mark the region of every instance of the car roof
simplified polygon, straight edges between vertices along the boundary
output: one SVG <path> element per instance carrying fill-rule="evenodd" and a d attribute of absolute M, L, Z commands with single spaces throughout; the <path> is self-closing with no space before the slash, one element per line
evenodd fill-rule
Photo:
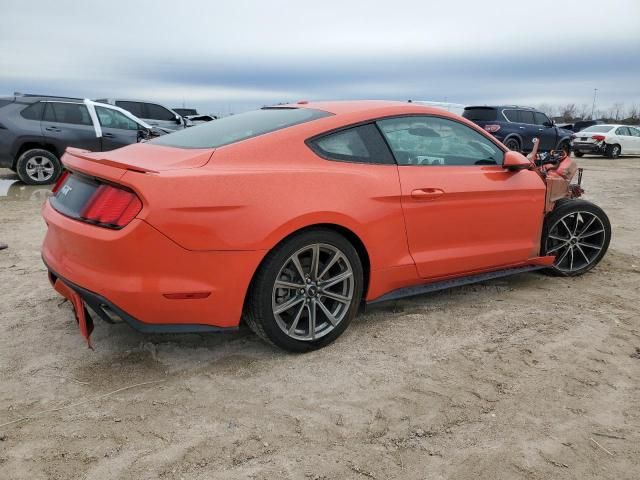
<path fill-rule="evenodd" d="M 465 109 L 476 109 L 480 108 L 489 109 L 513 109 L 515 108 L 525 110 L 538 111 L 536 108 L 524 106 L 514 105 L 477 105 L 473 106 L 474 105 L 465 107 Z"/>
<path fill-rule="evenodd" d="M 302 101 L 297 103 L 278 105 L 266 108 L 307 108 L 325 111 L 335 115 L 356 114 L 360 114 L 364 117 L 382 115 L 393 115 L 396 110 L 397 114 L 410 113 L 419 113 L 457 117 L 456 115 L 451 114 L 442 108 L 427 106 L 409 102 L 378 100 L 354 100 L 350 101 L 324 101 L 310 102 Z"/>

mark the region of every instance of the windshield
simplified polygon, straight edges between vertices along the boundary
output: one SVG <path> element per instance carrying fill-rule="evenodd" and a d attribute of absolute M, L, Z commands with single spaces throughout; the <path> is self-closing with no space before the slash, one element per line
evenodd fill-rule
<path fill-rule="evenodd" d="M 580 131 L 583 132 L 589 132 L 604 133 L 608 132 L 615 127 L 611 126 L 601 125 L 594 125 Z"/>
<path fill-rule="evenodd" d="M 275 107 L 268 107 L 260 110 L 252 111 L 227 117 L 214 121 L 191 127 L 154 139 L 149 143 L 184 148 L 214 148 L 233 143 L 278 130 L 331 115 L 331 113 L 313 109 L 303 108 Z"/>

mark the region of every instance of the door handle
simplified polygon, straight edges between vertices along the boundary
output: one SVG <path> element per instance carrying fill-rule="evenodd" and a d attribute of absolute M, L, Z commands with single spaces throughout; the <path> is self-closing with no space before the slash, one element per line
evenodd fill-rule
<path fill-rule="evenodd" d="M 411 192 L 412 198 L 419 200 L 431 200 L 440 197 L 445 193 L 442 189 L 434 188 L 423 188 L 421 189 L 416 189 Z"/>
<path fill-rule="evenodd" d="M 114 135 L 110 133 L 103 133 L 103 137 L 108 138 L 114 138 Z"/>
<path fill-rule="evenodd" d="M 45 130 L 53 132 L 61 132 L 62 130 L 60 128 L 56 127 L 46 127 Z"/>
<path fill-rule="evenodd" d="M 521 129 L 525 129 L 525 127 L 523 126 L 518 127 Z"/>

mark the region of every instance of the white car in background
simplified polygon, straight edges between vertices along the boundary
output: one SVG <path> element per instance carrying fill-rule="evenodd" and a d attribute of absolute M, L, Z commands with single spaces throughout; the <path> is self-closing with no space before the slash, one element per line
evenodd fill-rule
<path fill-rule="evenodd" d="M 632 126 L 609 124 L 600 124 L 591 126 L 573 135 L 572 136 L 572 148 L 575 156 L 581 157 L 585 154 L 603 155 L 609 158 L 616 158 L 622 155 L 640 155 L 640 128 Z"/>

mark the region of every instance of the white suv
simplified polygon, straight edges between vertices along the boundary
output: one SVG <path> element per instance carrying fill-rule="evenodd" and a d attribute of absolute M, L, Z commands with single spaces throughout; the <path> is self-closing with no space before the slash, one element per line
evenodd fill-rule
<path fill-rule="evenodd" d="M 138 118 L 142 119 L 151 125 L 171 130 L 178 130 L 186 127 L 187 123 L 183 117 L 170 108 L 157 103 L 147 101 L 124 99 L 101 99 L 95 101 L 115 105 L 123 109 L 128 111 Z"/>

